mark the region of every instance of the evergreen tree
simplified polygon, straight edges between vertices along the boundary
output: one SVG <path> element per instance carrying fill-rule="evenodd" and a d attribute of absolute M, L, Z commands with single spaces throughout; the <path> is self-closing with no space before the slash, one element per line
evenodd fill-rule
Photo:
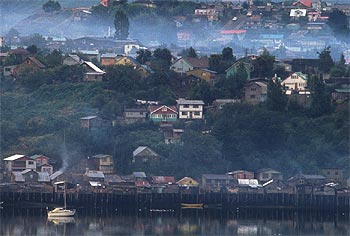
<path fill-rule="evenodd" d="M 116 32 L 115 33 L 115 38 L 120 39 L 127 39 L 127 38 L 129 34 L 129 22 L 128 18 L 124 12 L 125 11 L 119 10 L 118 10 L 115 15 L 114 24 Z"/>
<path fill-rule="evenodd" d="M 192 47 L 190 47 L 188 51 L 188 57 L 198 58 L 196 57 L 198 57 L 194 48 Z"/>
<path fill-rule="evenodd" d="M 232 62 L 234 58 L 233 56 L 233 52 L 232 48 L 228 47 L 225 47 L 222 51 L 222 56 L 223 60 L 227 61 Z"/>
<path fill-rule="evenodd" d="M 329 73 L 331 69 L 334 65 L 334 62 L 331 56 L 331 53 L 329 45 L 328 47 L 324 48 L 324 49 L 320 54 L 318 51 L 319 57 L 319 67 L 321 71 L 325 73 Z"/>
<path fill-rule="evenodd" d="M 284 111 L 286 108 L 287 102 L 287 98 L 279 82 L 277 81 L 270 80 L 267 87 L 267 107 L 269 110 L 276 111 Z"/>
<path fill-rule="evenodd" d="M 44 11 L 50 13 L 55 11 L 59 11 L 61 8 L 61 7 L 58 1 L 49 0 L 48 2 L 44 3 L 42 7 Z"/>
<path fill-rule="evenodd" d="M 317 117 L 331 112 L 331 100 L 330 95 L 326 90 L 325 84 L 322 79 L 316 76 L 313 76 L 308 82 L 308 87 L 310 88 L 311 94 L 311 103 L 310 112 L 313 117 Z"/>

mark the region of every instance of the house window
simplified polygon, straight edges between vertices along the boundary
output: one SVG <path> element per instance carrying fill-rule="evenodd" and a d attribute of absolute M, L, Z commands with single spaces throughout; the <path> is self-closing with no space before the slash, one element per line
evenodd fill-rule
<path fill-rule="evenodd" d="M 256 88 L 251 88 L 251 91 L 256 91 Z"/>
<path fill-rule="evenodd" d="M 6 73 L 7 72 L 11 71 L 11 68 L 5 68 Z"/>
<path fill-rule="evenodd" d="M 193 105 L 193 108 L 199 108 L 199 105 Z"/>
<path fill-rule="evenodd" d="M 196 116 L 200 116 L 200 112 L 196 112 L 198 111 L 194 112 L 195 117 Z"/>
<path fill-rule="evenodd" d="M 180 113 L 184 116 L 187 116 L 187 112 L 182 112 Z"/>
<path fill-rule="evenodd" d="M 250 95 L 250 98 L 255 98 L 255 95 Z"/>
<path fill-rule="evenodd" d="M 167 109 L 168 108 L 164 107 L 163 106 L 162 111 L 167 111 Z"/>
<path fill-rule="evenodd" d="M 183 105 L 183 108 L 189 108 L 189 105 Z"/>
<path fill-rule="evenodd" d="M 32 161 L 28 161 L 28 165 L 33 165 L 35 163 Z"/>

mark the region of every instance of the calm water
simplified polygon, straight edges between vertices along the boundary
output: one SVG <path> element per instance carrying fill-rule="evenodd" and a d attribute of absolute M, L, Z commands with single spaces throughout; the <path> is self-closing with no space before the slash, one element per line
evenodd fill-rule
<path fill-rule="evenodd" d="M 184 210 L 180 212 L 149 212 L 145 213 L 139 212 L 109 212 L 96 210 L 88 212 L 82 209 L 78 209 L 78 213 L 72 220 L 68 219 L 58 220 L 48 220 L 45 214 L 45 210 L 31 209 L 7 209 L 5 210 L 0 210 L 0 235 L 16 236 L 33 235 L 94 235 L 98 236 L 107 235 L 350 235 L 350 227 L 348 215 L 339 215 L 319 213 L 285 211 L 275 210 L 248 210 L 236 212 L 230 212 L 202 210 Z"/>

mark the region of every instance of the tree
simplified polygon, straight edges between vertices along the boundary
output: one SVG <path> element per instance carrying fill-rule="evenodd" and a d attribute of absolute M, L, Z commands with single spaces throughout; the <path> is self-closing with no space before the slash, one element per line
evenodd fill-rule
<path fill-rule="evenodd" d="M 270 54 L 267 50 L 268 49 L 264 49 L 262 54 L 255 60 L 254 61 L 254 73 L 253 71 L 254 76 L 261 78 L 268 78 L 273 76 L 273 64 L 275 60 L 275 57 Z"/>
<path fill-rule="evenodd" d="M 325 48 L 324 49 L 322 52 L 318 52 L 319 56 L 319 67 L 321 71 L 325 73 L 329 73 L 331 69 L 334 65 L 334 62 L 331 56 L 330 46 L 329 46 Z"/>
<path fill-rule="evenodd" d="M 55 12 L 53 11 L 58 11 L 62 8 L 61 7 L 58 1 L 49 0 L 49 1 L 43 4 L 42 7 L 45 12 L 50 13 Z"/>
<path fill-rule="evenodd" d="M 152 56 L 152 55 L 151 51 L 150 51 L 146 49 L 141 49 L 136 53 L 138 54 L 136 58 L 136 59 L 139 63 L 144 64 L 149 61 L 151 60 Z"/>
<path fill-rule="evenodd" d="M 223 60 L 231 62 L 233 62 L 234 57 L 233 56 L 233 52 L 232 48 L 228 47 L 225 47 L 222 51 L 222 56 Z"/>
<path fill-rule="evenodd" d="M 308 82 L 308 86 L 311 92 L 311 105 L 310 110 L 311 114 L 313 117 L 317 117 L 328 113 L 331 111 L 331 100 L 330 95 L 326 90 L 325 83 L 324 83 L 322 78 L 315 76 L 313 76 Z"/>
<path fill-rule="evenodd" d="M 187 54 L 188 57 L 197 58 L 198 57 L 194 48 L 192 47 L 190 47 L 188 51 L 188 56 Z"/>
<path fill-rule="evenodd" d="M 32 54 L 36 54 L 38 51 L 38 49 L 36 45 L 33 45 L 29 46 L 25 49 Z"/>
<path fill-rule="evenodd" d="M 115 33 L 115 38 L 120 39 L 127 39 L 127 38 L 129 34 L 129 22 L 128 18 L 124 12 L 125 11 L 119 10 L 118 10 L 115 15 L 114 24 L 116 32 Z"/>
<path fill-rule="evenodd" d="M 267 107 L 269 110 L 276 111 L 283 111 L 286 109 L 287 103 L 287 98 L 283 90 L 282 91 L 282 87 L 278 81 L 276 81 L 270 80 L 267 87 Z"/>
<path fill-rule="evenodd" d="M 153 53 L 153 57 L 156 59 L 158 59 L 163 60 L 169 67 L 171 64 L 172 56 L 170 51 L 168 49 L 164 48 L 160 48 L 156 49 Z"/>
<path fill-rule="evenodd" d="M 45 57 L 45 61 L 47 65 L 47 66 L 51 67 L 55 67 L 61 64 L 63 60 L 63 58 L 62 54 L 60 50 L 56 50 L 56 49 L 51 52 L 51 53 L 46 55 Z"/>

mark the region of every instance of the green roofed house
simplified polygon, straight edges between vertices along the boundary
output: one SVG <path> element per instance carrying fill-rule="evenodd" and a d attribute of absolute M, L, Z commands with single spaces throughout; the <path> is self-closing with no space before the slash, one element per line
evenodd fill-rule
<path fill-rule="evenodd" d="M 300 72 L 295 72 L 281 82 L 281 85 L 287 89 L 288 90 L 305 91 L 307 86 L 307 75 Z"/>
<path fill-rule="evenodd" d="M 173 123 L 177 121 L 178 114 L 177 109 L 175 106 L 170 106 L 163 105 L 159 106 L 150 106 L 149 109 L 149 119 L 154 122 L 157 123 Z"/>
<path fill-rule="evenodd" d="M 335 101 L 340 102 L 349 101 L 350 93 L 350 88 L 342 88 L 338 89 L 334 89 L 334 91 L 332 93 L 332 100 Z"/>

